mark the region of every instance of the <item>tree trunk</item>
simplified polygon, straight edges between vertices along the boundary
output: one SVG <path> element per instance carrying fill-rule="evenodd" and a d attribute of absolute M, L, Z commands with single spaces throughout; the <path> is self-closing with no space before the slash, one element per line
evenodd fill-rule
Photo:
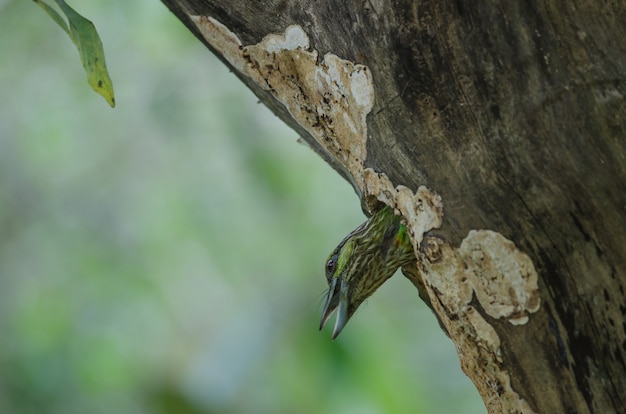
<path fill-rule="evenodd" d="M 626 412 L 626 127 L 626 3 L 594 0 L 565 1 L 477 2 L 346 0 L 267 1 L 163 0 L 168 7 L 259 96 L 260 100 L 300 133 L 304 140 L 353 185 L 367 214 L 384 202 L 403 215 L 410 230 L 418 261 L 415 267 L 403 269 L 432 308 L 457 347 L 464 372 L 473 380 L 490 412 L 595 413 Z"/>

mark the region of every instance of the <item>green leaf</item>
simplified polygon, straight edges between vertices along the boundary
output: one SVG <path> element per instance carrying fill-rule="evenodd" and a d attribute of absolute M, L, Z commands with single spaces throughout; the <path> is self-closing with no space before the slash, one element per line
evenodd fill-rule
<path fill-rule="evenodd" d="M 111 107 L 115 107 L 115 100 L 112 82 L 107 71 L 102 43 L 93 23 L 79 14 L 69 6 L 62 0 L 54 0 L 67 18 L 69 23 L 69 27 L 61 16 L 52 8 L 41 0 L 33 0 L 47 12 L 50 16 L 69 36 L 77 48 L 90 85 L 99 94 L 108 102 Z"/>

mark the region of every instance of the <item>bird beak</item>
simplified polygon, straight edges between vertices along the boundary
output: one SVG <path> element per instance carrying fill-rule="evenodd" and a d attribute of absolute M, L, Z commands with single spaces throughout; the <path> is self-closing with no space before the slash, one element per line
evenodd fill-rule
<path fill-rule="evenodd" d="M 337 278 L 333 278 L 330 284 L 322 314 L 322 318 L 321 320 L 319 329 L 321 330 L 337 308 L 339 296 L 337 291 L 339 290 L 339 284 L 337 283 L 338 279 Z"/>
<path fill-rule="evenodd" d="M 332 335 L 332 339 L 336 338 L 345 326 L 351 316 L 348 313 L 348 286 L 344 284 L 342 280 L 338 278 L 333 278 L 331 282 L 322 315 L 320 326 L 320 331 L 328 320 L 337 309 L 338 311 L 335 324 Z"/>

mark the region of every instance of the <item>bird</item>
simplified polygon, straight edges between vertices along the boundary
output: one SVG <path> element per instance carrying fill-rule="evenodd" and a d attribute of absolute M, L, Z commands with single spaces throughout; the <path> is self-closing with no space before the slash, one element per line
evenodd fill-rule
<path fill-rule="evenodd" d="M 328 289 L 319 329 L 321 330 L 336 310 L 337 314 L 332 335 L 333 340 L 338 336 L 362 302 L 371 295 L 402 266 L 408 265 L 416 260 L 413 248 L 408 231 L 400 216 L 396 215 L 391 207 L 385 206 L 378 211 L 344 238 L 328 257 L 325 266 L 325 273 L 328 285 Z"/>

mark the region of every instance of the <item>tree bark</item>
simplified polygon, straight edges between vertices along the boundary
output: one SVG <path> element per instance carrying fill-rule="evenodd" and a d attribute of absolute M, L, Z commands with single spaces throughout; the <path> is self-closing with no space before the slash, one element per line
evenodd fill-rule
<path fill-rule="evenodd" d="M 305 141 L 353 185 L 367 214 L 381 202 L 391 205 L 407 220 L 418 259 L 415 267 L 403 270 L 418 288 L 457 347 L 464 372 L 473 380 L 490 412 L 595 413 L 626 412 L 626 127 L 626 2 L 584 0 L 574 1 L 474 2 L 347 0 L 306 1 L 270 0 L 265 1 L 163 0 L 185 25 L 235 72 L 277 115 L 298 131 Z"/>

